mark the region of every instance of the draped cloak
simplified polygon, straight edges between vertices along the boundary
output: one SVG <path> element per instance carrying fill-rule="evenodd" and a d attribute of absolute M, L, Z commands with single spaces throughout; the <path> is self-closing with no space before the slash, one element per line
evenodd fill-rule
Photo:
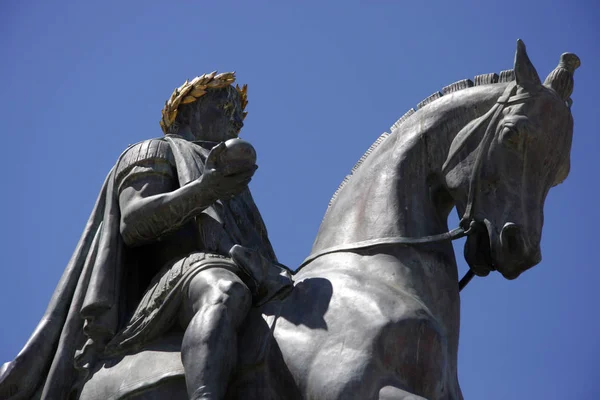
<path fill-rule="evenodd" d="M 127 250 L 120 233 L 120 213 L 116 183 L 117 162 L 107 176 L 79 242 L 53 294 L 46 311 L 31 337 L 14 360 L 3 365 L 0 369 L 0 398 L 8 400 L 30 399 L 56 400 L 69 398 L 74 387 L 85 375 L 86 365 L 76 365 L 76 360 L 85 346 L 100 349 L 115 335 L 119 328 L 121 308 L 124 302 L 121 285 L 126 266 L 124 261 Z M 235 243 L 249 245 L 260 251 L 267 258 L 276 261 L 262 218 L 247 189 L 239 196 L 243 210 L 235 210 L 219 202 L 219 207 L 209 207 L 209 211 L 224 227 Z M 183 186 L 201 176 L 208 151 L 197 151 L 199 147 L 176 135 L 167 135 L 164 139 L 169 145 L 174 157 L 179 185 Z M 247 219 L 253 226 L 249 228 L 238 226 L 240 212 L 250 214 Z M 120 162 L 127 149 L 119 159 Z"/>

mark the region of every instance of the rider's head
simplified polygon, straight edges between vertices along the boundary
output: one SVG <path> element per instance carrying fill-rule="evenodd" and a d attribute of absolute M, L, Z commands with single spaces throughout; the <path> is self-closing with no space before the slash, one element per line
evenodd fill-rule
<path fill-rule="evenodd" d="M 232 86 L 236 76 L 232 73 L 223 73 L 218 75 L 212 73 L 200 76 L 176 89 L 170 99 L 166 102 L 161 121 L 161 127 L 166 134 L 178 134 L 190 140 L 223 141 L 236 137 L 242 127 L 245 114 L 244 109 L 247 103 L 246 93 L 246 85 L 242 88 Z"/>

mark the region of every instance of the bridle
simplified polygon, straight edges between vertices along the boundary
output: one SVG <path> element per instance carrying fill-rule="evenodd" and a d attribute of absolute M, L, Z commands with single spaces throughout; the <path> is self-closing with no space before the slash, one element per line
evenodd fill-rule
<path fill-rule="evenodd" d="M 534 95 L 527 93 L 512 95 L 516 90 L 517 86 L 514 82 L 509 84 L 494 106 L 481 118 L 479 122 L 471 127 L 468 135 L 476 130 L 488 120 L 487 127 L 479 146 L 480 147 L 471 174 L 469 185 L 468 199 L 464 214 L 459 223 L 459 227 L 444 233 L 416 238 L 412 237 L 402 237 L 398 236 L 373 239 L 329 247 L 308 256 L 301 264 L 298 270 L 321 256 L 333 253 L 371 249 L 375 247 L 390 245 L 416 245 L 452 241 L 469 235 L 476 231 L 481 223 L 476 221 L 473 216 L 476 197 L 475 195 L 479 190 L 480 181 L 479 176 L 484 157 L 488 150 L 495 135 L 497 123 L 505 107 L 523 102 Z M 460 291 L 470 282 L 474 275 L 473 269 L 469 269 L 461 279 L 458 284 Z"/>

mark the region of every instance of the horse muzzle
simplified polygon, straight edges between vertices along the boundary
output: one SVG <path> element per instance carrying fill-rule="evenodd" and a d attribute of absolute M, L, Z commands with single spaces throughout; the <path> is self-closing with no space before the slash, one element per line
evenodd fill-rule
<path fill-rule="evenodd" d="M 509 280 L 515 279 L 524 271 L 538 264 L 541 260 L 541 253 L 539 245 L 531 246 L 519 225 L 510 222 L 505 224 L 499 233 L 489 220 L 476 223 L 474 231 L 469 236 L 465 245 L 465 258 L 476 276 L 487 276 L 491 271 L 496 270 Z"/>
<path fill-rule="evenodd" d="M 534 246 L 519 225 L 508 222 L 502 228 L 497 238 L 494 238 L 492 245 L 492 258 L 495 269 L 499 271 L 505 278 L 510 280 L 515 279 L 524 271 L 531 268 L 536 265 L 541 261 L 541 252 L 539 242 Z"/>

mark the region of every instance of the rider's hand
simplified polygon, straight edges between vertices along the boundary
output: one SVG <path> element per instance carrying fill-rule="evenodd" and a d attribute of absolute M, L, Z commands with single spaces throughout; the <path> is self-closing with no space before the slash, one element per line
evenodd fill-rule
<path fill-rule="evenodd" d="M 223 166 L 217 165 L 221 154 L 227 149 L 224 143 L 220 143 L 211 150 L 207 158 L 203 174 L 199 179 L 199 183 L 201 190 L 211 192 L 216 199 L 229 199 L 241 193 L 247 186 L 258 167 L 254 165 L 245 170 L 234 174 L 226 175 L 222 174 Z"/>

